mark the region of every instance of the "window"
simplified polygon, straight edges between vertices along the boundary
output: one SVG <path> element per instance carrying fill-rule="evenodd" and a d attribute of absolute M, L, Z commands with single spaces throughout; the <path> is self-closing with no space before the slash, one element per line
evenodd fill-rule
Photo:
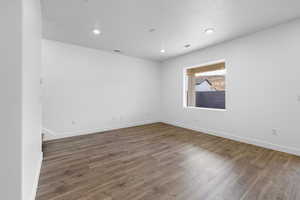
<path fill-rule="evenodd" d="M 225 84 L 226 73 L 225 62 L 219 62 L 221 63 L 212 64 L 199 67 L 189 68 L 184 71 L 185 75 L 185 106 L 190 107 L 210 108 L 219 109 L 226 109 L 226 82 Z"/>

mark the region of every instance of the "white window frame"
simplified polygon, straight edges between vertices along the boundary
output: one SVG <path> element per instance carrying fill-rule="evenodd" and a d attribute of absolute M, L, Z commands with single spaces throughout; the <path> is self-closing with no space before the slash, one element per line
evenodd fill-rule
<path fill-rule="evenodd" d="M 210 62 L 208 62 L 197 65 L 186 67 L 183 68 L 183 89 L 182 93 L 183 101 L 183 108 L 186 109 L 194 109 L 201 110 L 218 111 L 227 111 L 227 73 L 228 73 L 226 61 L 225 59 L 219 59 L 221 60 L 217 60 Z M 220 63 L 225 63 L 226 74 L 225 83 L 226 87 L 225 100 L 225 109 L 213 108 L 206 108 L 202 107 L 188 106 L 187 103 L 187 82 L 187 70 L 190 69 L 195 68 L 208 66 L 209 65 L 217 64 Z"/>

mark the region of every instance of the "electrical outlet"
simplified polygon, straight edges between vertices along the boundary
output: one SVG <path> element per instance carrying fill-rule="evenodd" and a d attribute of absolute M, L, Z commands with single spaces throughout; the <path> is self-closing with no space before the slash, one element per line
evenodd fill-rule
<path fill-rule="evenodd" d="M 272 129 L 272 135 L 274 136 L 278 136 L 278 133 L 276 129 Z"/>

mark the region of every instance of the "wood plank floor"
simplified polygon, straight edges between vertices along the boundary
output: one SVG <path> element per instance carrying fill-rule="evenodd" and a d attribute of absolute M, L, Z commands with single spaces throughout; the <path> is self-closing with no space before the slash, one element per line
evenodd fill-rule
<path fill-rule="evenodd" d="M 44 144 L 44 159 L 42 167 L 37 196 L 36 200 L 169 200 L 173 199 L 180 200 L 293 200 L 300 200 L 300 157 L 295 156 L 254 146 L 177 127 L 161 123 L 147 125 L 111 131 L 105 133 L 82 136 L 51 141 Z"/>

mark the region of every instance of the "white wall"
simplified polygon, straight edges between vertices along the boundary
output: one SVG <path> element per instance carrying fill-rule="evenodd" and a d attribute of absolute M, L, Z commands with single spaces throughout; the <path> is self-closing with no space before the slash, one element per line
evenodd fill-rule
<path fill-rule="evenodd" d="M 300 19 L 293 22 L 238 39 L 170 60 L 164 62 L 162 68 L 162 112 L 164 121 L 173 124 L 231 138 L 286 151 L 300 154 L 300 129 L 299 125 L 300 107 L 300 89 L 299 78 L 300 70 L 299 63 L 300 41 Z M 227 71 L 226 84 L 227 89 L 226 100 L 226 105 L 227 111 L 219 111 L 204 109 L 190 109 L 183 108 L 183 70 L 185 67 L 196 66 L 204 63 L 225 59 Z M 272 129 L 277 129 L 278 136 L 272 135 Z"/>
<path fill-rule="evenodd" d="M 36 0 L 23 0 L 23 12 L 22 21 L 23 25 L 22 34 L 22 50 L 23 63 L 22 70 L 22 146 L 22 186 L 23 200 L 33 200 L 35 195 L 37 186 L 42 157 L 41 144 L 41 90 L 40 86 L 41 68 L 41 18 L 40 1 Z"/>
<path fill-rule="evenodd" d="M 47 137 L 50 139 L 82 134 L 99 131 L 118 128 L 159 121 L 158 114 L 160 99 L 160 72 L 158 63 L 97 50 L 47 40 L 43 40 L 43 47 L 43 126 Z"/>
<path fill-rule="evenodd" d="M 1 93 L 0 100 L 0 156 L 1 160 L 0 167 L 0 191 L 1 199 L 10 200 L 17 200 L 21 199 L 21 61 L 21 0 L 8 0 L 6 1 L 0 1 L 0 11 L 1 15 L 0 20 L 1 27 L 0 48 L 0 89 Z"/>
<path fill-rule="evenodd" d="M 39 104 L 40 91 L 39 88 L 39 74 L 41 65 L 40 30 L 40 14 L 39 1 L 33 0 L 29 0 L 22 2 L 22 0 L 11 0 L 7 1 L 1 1 L 0 6 L 1 17 L 0 20 L 1 27 L 0 48 L 0 89 L 1 93 L 0 114 L 0 130 L 1 134 L 0 145 L 0 155 L 1 159 L 0 170 L 0 189 L 1 199 L 18 200 L 22 199 L 27 200 L 34 199 L 41 158 L 41 104 Z"/>

